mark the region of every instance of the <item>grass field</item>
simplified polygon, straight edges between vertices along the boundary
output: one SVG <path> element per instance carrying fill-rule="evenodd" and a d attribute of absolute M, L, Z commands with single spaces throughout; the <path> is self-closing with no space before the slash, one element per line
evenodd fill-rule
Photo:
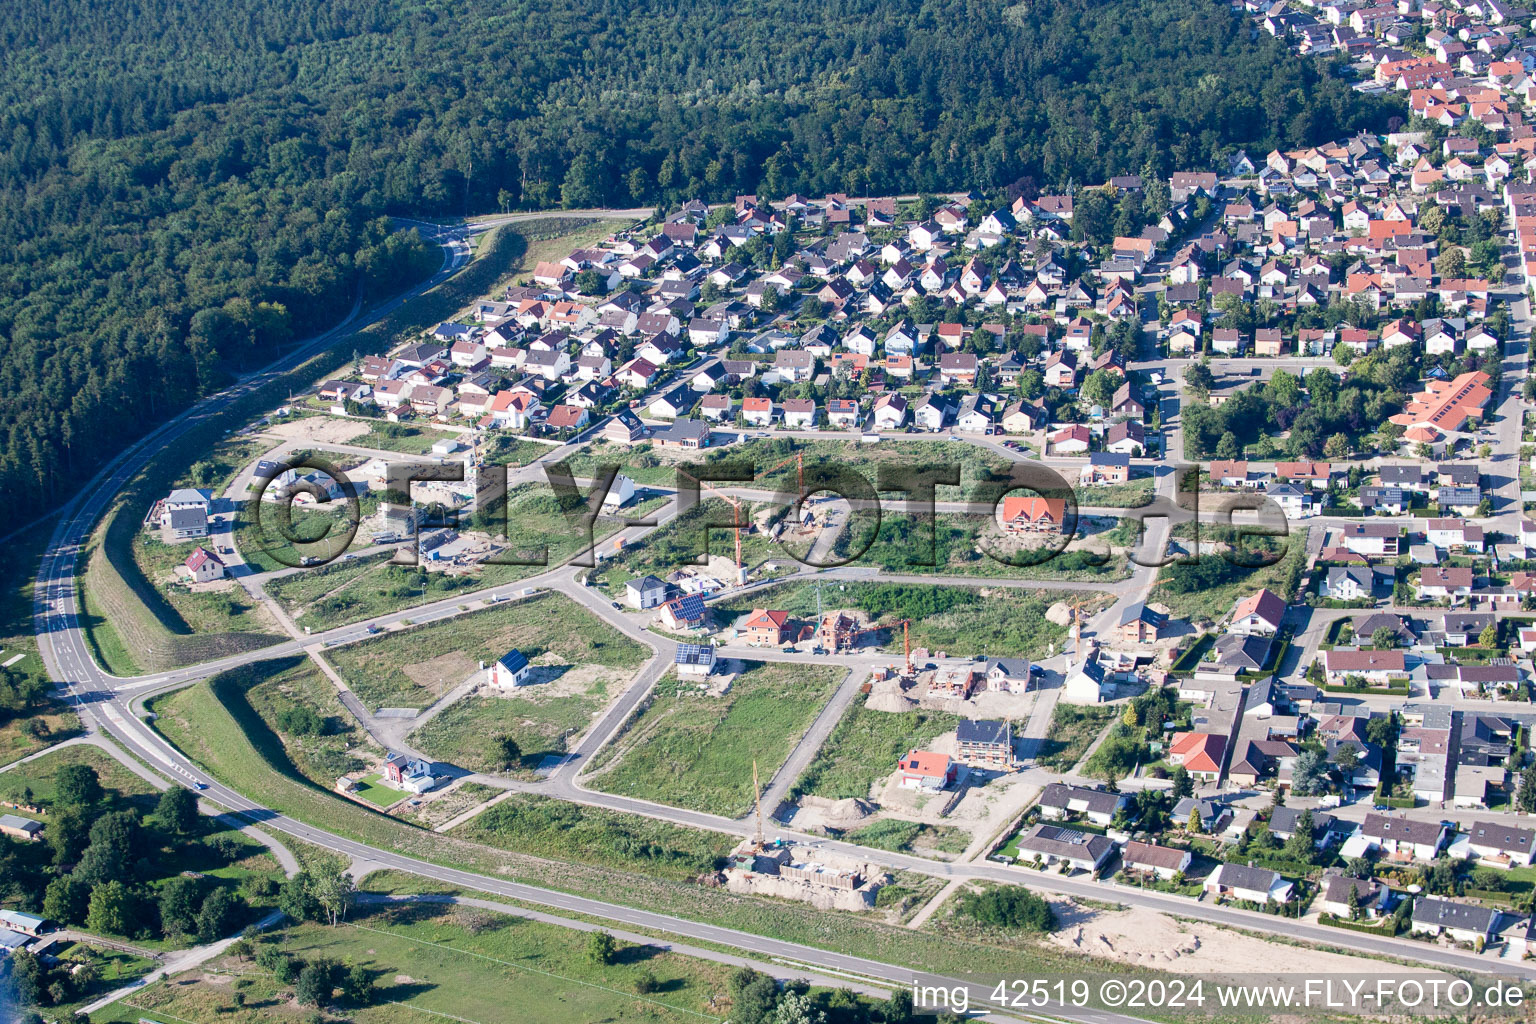
<path fill-rule="evenodd" d="M 911 619 L 911 643 L 916 647 L 1000 656 L 1044 657 L 1052 644 L 1059 648 L 1067 634 L 1066 629 L 1045 619 L 1045 611 L 1056 601 L 1087 600 L 1089 615 L 1108 604 L 1109 597 L 1095 592 L 1032 591 L 1010 588 L 989 589 L 874 583 L 847 583 L 821 587 L 823 610 L 856 609 L 869 613 L 876 622 Z M 814 623 L 817 601 L 817 586 L 807 583 L 791 583 L 716 602 L 715 609 L 740 614 L 759 606 L 785 610 Z M 887 648 L 900 653 L 902 638 L 899 626 L 878 637 Z"/>
<path fill-rule="evenodd" d="M 281 737 L 286 751 L 301 774 L 316 785 L 329 788 L 341 776 L 360 769 L 366 764 L 361 755 L 380 751 L 341 702 L 334 685 L 312 662 L 303 659 L 290 669 L 275 673 L 247 691 L 248 701 L 267 726 Z M 388 789 L 395 796 L 391 803 L 405 794 Z"/>
<path fill-rule="evenodd" d="M 279 742 L 245 700 L 244 691 L 275 670 L 289 669 L 295 659 L 249 665 L 156 700 L 156 728 L 215 777 L 235 786 L 261 805 L 315 824 L 348 838 L 433 862 L 745 931 L 928 971 L 960 974 L 983 972 L 1011 975 L 1070 969 L 1078 960 L 1040 946 L 973 941 L 879 922 L 866 917 L 819 910 L 807 905 L 731 894 L 715 889 L 590 865 L 538 858 L 416 828 L 309 784 L 293 768 Z"/>
<path fill-rule="evenodd" d="M 956 727 L 958 716 L 933 711 L 910 711 L 898 714 L 871 710 L 858 703 L 845 714 L 795 785 L 793 795 L 813 795 L 832 799 L 867 798 L 874 783 L 895 771 L 896 761 L 910 749 L 926 747 L 934 738 Z"/>
<path fill-rule="evenodd" d="M 492 1023 L 508 1019 L 511 1005 L 520 1024 L 571 1024 L 578 1021 L 696 1022 L 722 1018 L 706 1011 L 713 999 L 727 990 L 730 967 L 649 948 L 625 947 L 613 965 L 597 965 L 585 957 L 585 932 L 477 909 L 426 904 L 361 909 L 339 928 L 308 924 L 287 927 L 263 939 L 304 960 L 323 958 L 364 965 L 375 978 L 374 1005 L 345 1008 L 346 1018 L 358 1024 L 415 1024 L 428 1019 Z M 291 988 L 231 957 L 213 966 L 240 975 L 237 981 L 207 973 L 152 986 L 92 1019 L 135 1023 L 142 1018 L 239 1022 L 306 1021 L 311 1011 L 291 1002 Z M 637 982 L 646 973 L 655 978 L 654 992 L 637 994 Z"/>
<path fill-rule="evenodd" d="M 1080 505 L 1094 507 L 1135 508 L 1150 504 L 1155 492 L 1155 479 L 1149 476 L 1133 479 L 1126 483 L 1082 487 L 1077 492 L 1077 499 Z"/>
<path fill-rule="evenodd" d="M 96 770 L 102 786 L 112 800 L 132 802 L 147 807 L 147 799 L 157 792 L 150 784 L 96 747 L 84 744 L 75 744 L 51 752 L 0 774 L 0 799 L 15 802 L 25 802 L 25 791 L 31 790 L 34 802 L 45 806 L 53 801 L 55 790 L 54 780 L 58 770 L 68 765 L 84 764 Z"/>
<path fill-rule="evenodd" d="M 819 470 L 852 471 L 863 477 L 872 488 L 877 484 L 881 467 L 960 467 L 960 485 L 953 487 L 946 485 L 937 488 L 937 500 L 957 500 L 988 472 L 1007 473 L 1012 462 L 978 446 L 917 438 L 894 438 L 876 445 L 864 445 L 855 440 L 770 438 L 751 440 L 724 448 L 675 455 L 645 443 L 630 446 L 595 442 L 570 459 L 578 476 L 588 476 L 593 465 L 609 461 L 625 465 L 625 473 L 641 484 L 676 486 L 678 462 L 751 462 L 760 474 L 750 483 L 753 488 L 795 491 L 797 467 L 794 460 L 767 473 L 770 468 L 799 452 L 809 483 Z"/>
<path fill-rule="evenodd" d="M 640 871 L 684 882 L 716 869 L 735 843 L 727 834 L 693 829 L 658 820 L 574 804 L 530 794 L 513 794 L 452 831 L 452 835 L 491 845 L 555 859 L 575 859 L 598 867 Z"/>
<path fill-rule="evenodd" d="M 1173 582 L 1159 586 L 1157 599 L 1168 606 L 1172 617 L 1188 619 L 1192 622 L 1216 622 L 1229 613 L 1237 601 L 1263 588 L 1268 588 L 1287 601 L 1295 597 L 1300 576 L 1305 566 L 1308 529 L 1291 531 L 1282 559 L 1271 565 L 1252 569 L 1233 565 L 1218 555 L 1205 555 L 1189 566 L 1173 565 L 1159 570 L 1159 584 L 1166 580 Z"/>
<path fill-rule="evenodd" d="M 843 675 L 841 668 L 819 668 L 750 662 L 723 697 L 700 696 L 693 683 L 681 683 L 672 675 L 659 682 L 652 700 L 624 735 L 605 751 L 599 764 L 610 766 L 586 776 L 589 786 L 603 791 L 733 817 L 747 813 L 753 804 L 752 769 L 754 759 L 765 786 L 832 694 Z"/>
<path fill-rule="evenodd" d="M 1082 706 L 1058 703 L 1054 709 L 1047 737 L 1042 741 L 1035 760 L 1038 766 L 1066 772 L 1077 764 L 1094 740 L 1117 714 L 1114 707 Z"/>
<path fill-rule="evenodd" d="M 378 500 L 375 495 L 360 498 L 357 519 L 353 520 L 345 501 L 335 502 L 323 508 L 291 508 L 289 533 L 296 541 L 284 535 L 276 504 L 245 502 L 240 509 L 234 528 L 234 544 L 252 571 L 260 573 L 280 571 L 303 565 L 306 558 L 318 558 L 328 563 L 349 550 L 358 550 L 369 546 L 371 542 L 363 523 L 377 508 Z M 347 528 L 355 522 L 359 527 L 349 535 Z"/>
<path fill-rule="evenodd" d="M 964 851 L 972 838 L 969 832 L 958 827 L 928 824 L 892 819 L 884 819 L 849 833 L 844 838 L 851 842 L 895 852 L 960 854 Z"/>
<path fill-rule="evenodd" d="M 560 692 L 552 686 L 530 686 L 506 695 L 473 695 L 456 702 L 410 736 L 411 744 L 434 758 L 478 772 L 503 774 L 531 779 L 545 757 L 562 755 L 622 686 L 621 674 L 601 673 L 577 689 Z M 511 737 L 521 754 L 513 764 L 505 762 L 502 738 Z"/>
<path fill-rule="evenodd" d="M 730 526 L 734 512 L 723 500 L 706 496 L 698 505 L 647 534 L 643 539 L 601 563 L 590 575 L 595 584 L 614 597 L 619 597 L 627 580 L 648 574 L 662 576 L 683 565 L 701 564 L 706 556 L 734 559 L 734 531 Z M 788 562 L 785 552 L 764 533 L 742 530 L 742 561 L 750 570 L 771 559 Z M 754 507 L 744 502 L 741 514 L 742 523 L 751 523 Z M 726 526 L 711 525 L 706 532 L 705 522 Z"/>
<path fill-rule="evenodd" d="M 515 647 L 535 663 L 547 655 L 558 666 L 598 666 L 618 674 L 638 668 L 646 658 L 646 650 L 564 596 L 548 593 L 509 602 L 440 622 L 394 632 L 333 650 L 330 659 L 360 699 L 372 707 L 425 707 L 476 672 L 481 661 L 490 664 Z M 554 665 L 541 675 L 556 674 Z"/>
<path fill-rule="evenodd" d="M 236 632 L 266 634 L 270 643 L 277 643 L 281 629 L 269 613 L 252 599 L 235 581 L 229 580 L 203 585 L 195 590 L 176 574 L 176 570 L 197 546 L 193 543 L 164 544 L 157 534 L 140 531 L 133 537 L 133 551 L 136 563 L 149 582 L 189 628 L 198 633 Z"/>

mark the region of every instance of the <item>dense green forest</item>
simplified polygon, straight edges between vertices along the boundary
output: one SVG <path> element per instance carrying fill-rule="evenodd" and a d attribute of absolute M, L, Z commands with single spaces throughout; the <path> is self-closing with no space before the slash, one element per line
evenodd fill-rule
<path fill-rule="evenodd" d="M 444 216 L 501 209 L 725 199 L 738 192 L 878 193 L 1099 181 L 1107 174 L 1203 166 L 1224 149 L 1316 142 L 1361 128 L 1382 129 L 1396 101 L 1356 95 L 1323 64 L 1293 56 L 1220 3 L 1136 0 L 1002 4 L 985 0 L 706 0 L 681 7 L 648 0 L 434 0 L 223 0 L 57 0 L 0 5 L 0 378 L 0 486 L 17 520 L 54 502 L 123 444 L 200 393 L 342 315 L 358 297 L 385 294 L 428 272 L 437 256 L 412 233 L 392 231 L 387 215 Z"/>

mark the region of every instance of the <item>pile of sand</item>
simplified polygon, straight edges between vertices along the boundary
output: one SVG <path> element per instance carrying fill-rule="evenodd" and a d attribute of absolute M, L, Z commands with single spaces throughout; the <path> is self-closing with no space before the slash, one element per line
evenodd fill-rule
<path fill-rule="evenodd" d="M 1072 607 L 1065 602 L 1054 602 L 1045 613 L 1046 620 L 1056 625 L 1065 627 L 1070 625 L 1072 617 Z"/>
<path fill-rule="evenodd" d="M 867 699 L 865 706 L 870 710 L 892 713 L 902 713 L 917 708 L 918 702 L 895 691 L 885 691 L 873 691 Z"/>
<path fill-rule="evenodd" d="M 859 823 L 874 813 L 878 808 L 867 800 L 855 798 L 832 799 L 823 797 L 807 796 L 801 799 L 800 804 L 803 809 L 816 811 L 825 822 L 836 827 L 845 827 Z"/>
<path fill-rule="evenodd" d="M 891 713 L 899 713 L 911 710 L 917 706 L 917 701 L 905 694 L 901 681 L 897 676 L 872 682 L 870 693 L 865 704 L 868 709 Z"/>

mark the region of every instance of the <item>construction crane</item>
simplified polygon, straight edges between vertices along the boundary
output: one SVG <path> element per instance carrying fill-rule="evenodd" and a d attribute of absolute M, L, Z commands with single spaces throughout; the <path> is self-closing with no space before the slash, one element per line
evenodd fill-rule
<path fill-rule="evenodd" d="M 745 585 L 746 575 L 742 551 L 741 533 L 746 524 L 742 523 L 742 502 L 713 486 L 710 482 L 701 480 L 681 469 L 677 469 L 679 474 L 687 477 L 733 507 L 733 533 L 735 541 L 735 563 L 738 575 L 737 585 Z"/>
<path fill-rule="evenodd" d="M 761 475 L 766 476 L 770 475 L 793 460 L 797 466 L 797 493 L 802 499 L 805 495 L 803 464 L 803 453 L 798 451 L 768 469 Z"/>

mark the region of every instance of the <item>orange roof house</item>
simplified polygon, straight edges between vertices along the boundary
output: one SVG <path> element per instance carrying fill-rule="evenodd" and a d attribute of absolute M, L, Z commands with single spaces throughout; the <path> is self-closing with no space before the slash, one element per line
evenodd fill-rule
<path fill-rule="evenodd" d="M 901 785 L 906 788 L 919 788 L 940 790 L 953 782 L 956 774 L 956 766 L 946 754 L 913 749 L 899 761 L 898 767 L 901 775 Z"/>
<path fill-rule="evenodd" d="M 749 644 L 758 645 L 776 645 L 784 641 L 790 615 L 789 611 L 779 610 L 754 609 L 741 627 Z"/>
<path fill-rule="evenodd" d="M 1479 417 L 1492 394 L 1488 386 L 1490 379 L 1487 374 L 1477 371 L 1469 371 L 1449 381 L 1428 381 L 1424 391 L 1415 394 L 1403 412 L 1391 417 L 1391 421 L 1407 428 L 1431 428 L 1447 431 L 1461 430 L 1469 418 Z"/>
<path fill-rule="evenodd" d="M 1202 775 L 1216 779 L 1220 776 L 1225 758 L 1226 737 L 1220 735 L 1205 733 L 1185 732 L 1174 735 L 1167 760 L 1176 765 L 1182 765 L 1191 775 Z"/>
<path fill-rule="evenodd" d="M 1005 530 L 1012 533 L 1035 532 L 1057 533 L 1061 531 L 1066 509 L 1066 500 L 1023 496 L 1007 496 L 1003 498 L 1002 517 Z"/>

